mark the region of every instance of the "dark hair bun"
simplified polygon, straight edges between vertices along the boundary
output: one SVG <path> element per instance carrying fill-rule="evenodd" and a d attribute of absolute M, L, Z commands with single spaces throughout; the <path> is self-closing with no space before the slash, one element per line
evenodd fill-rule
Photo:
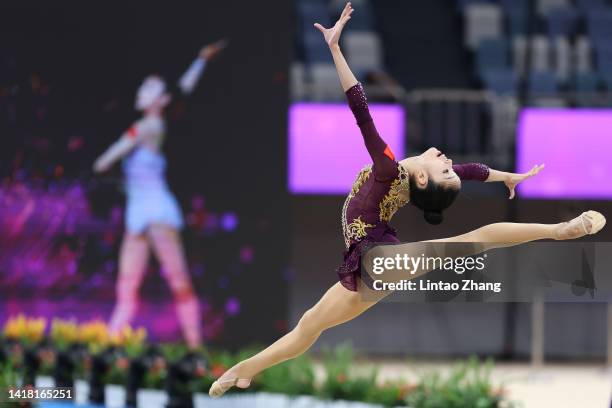
<path fill-rule="evenodd" d="M 442 212 L 436 211 L 424 211 L 424 217 L 425 219 L 429 224 L 436 225 L 440 224 L 443 220 L 443 217 Z"/>

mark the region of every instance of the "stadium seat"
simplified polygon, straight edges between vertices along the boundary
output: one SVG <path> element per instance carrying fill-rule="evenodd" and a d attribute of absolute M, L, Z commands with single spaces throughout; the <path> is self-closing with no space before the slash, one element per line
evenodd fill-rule
<path fill-rule="evenodd" d="M 484 84 L 487 89 L 500 95 L 508 95 L 512 96 L 516 95 L 518 87 L 518 81 L 516 73 L 511 68 L 505 68 L 501 69 L 494 69 L 482 73 L 482 79 Z"/>
<path fill-rule="evenodd" d="M 299 62 L 293 62 L 290 67 L 290 88 L 291 96 L 293 100 L 300 100 L 304 97 L 305 93 L 305 83 L 306 85 L 305 69 L 303 64 Z"/>
<path fill-rule="evenodd" d="M 460 12 L 465 12 L 465 11 L 468 7 L 473 5 L 476 4 L 489 4 L 493 2 L 493 0 L 457 0 L 457 7 Z"/>
<path fill-rule="evenodd" d="M 590 11 L 587 14 L 587 29 L 590 36 L 594 43 L 609 41 L 612 36 L 612 8 L 608 8 L 610 9 Z"/>
<path fill-rule="evenodd" d="M 558 89 L 556 80 L 553 74 L 549 72 L 533 72 L 528 76 L 527 86 L 527 90 L 530 97 L 544 96 L 545 97 L 552 96 L 556 95 Z"/>
<path fill-rule="evenodd" d="M 539 35 L 532 37 L 531 44 L 531 71 L 538 72 L 547 72 L 551 71 L 551 62 L 550 43 L 549 39 L 544 36 Z"/>
<path fill-rule="evenodd" d="M 303 38 L 304 42 L 304 54 L 305 62 L 312 64 L 313 63 L 319 63 L 323 62 L 327 63 L 331 62 L 331 57 L 328 49 L 322 39 L 321 35 L 318 31 L 314 30 L 304 34 Z"/>
<path fill-rule="evenodd" d="M 375 25 L 373 16 L 375 15 L 372 9 L 370 2 L 366 0 L 358 0 L 358 2 L 353 1 L 352 3 L 356 11 L 352 14 L 350 23 L 346 27 L 346 32 L 355 31 L 372 31 Z M 336 3 L 334 12 L 333 19 L 339 17 L 344 7 L 345 3 L 341 1 Z"/>
<path fill-rule="evenodd" d="M 367 31 L 352 31 L 345 34 L 343 43 L 347 58 L 352 68 L 358 73 L 362 72 L 365 73 L 369 71 L 380 69 L 383 65 L 382 60 L 383 59 L 381 47 L 381 41 L 379 37 L 375 32 Z"/>
<path fill-rule="evenodd" d="M 510 10 L 520 10 L 526 13 L 529 8 L 529 0 L 500 0 L 500 3 L 505 12 L 507 12 Z"/>
<path fill-rule="evenodd" d="M 595 45 L 596 47 L 596 59 L 597 67 L 598 71 L 603 73 L 608 72 L 612 73 L 612 44 L 608 41 L 604 42 L 601 42 Z"/>
<path fill-rule="evenodd" d="M 502 36 L 502 10 L 498 5 L 485 3 L 475 3 L 467 6 L 465 10 L 464 18 L 465 28 L 465 43 L 470 49 L 475 49 L 482 39 L 492 38 L 498 38 Z"/>
<path fill-rule="evenodd" d="M 565 83 L 569 78 L 570 73 L 572 69 L 571 63 L 572 53 L 569 39 L 566 37 L 556 37 L 553 43 L 554 55 L 554 70 L 557 80 L 562 83 Z"/>
<path fill-rule="evenodd" d="M 606 0 L 575 0 L 577 8 L 583 13 L 591 11 L 604 9 L 610 6 L 606 2 Z"/>
<path fill-rule="evenodd" d="M 566 8 L 571 7 L 570 0 L 537 0 L 536 7 L 538 14 L 545 16 L 549 14 L 552 11 L 556 9 L 562 9 Z"/>
<path fill-rule="evenodd" d="M 509 64 L 509 48 L 507 40 L 500 38 L 496 38 L 494 39 L 485 39 L 478 44 L 476 51 L 476 64 L 477 74 L 488 70 L 508 68 Z"/>
<path fill-rule="evenodd" d="M 572 36 L 576 31 L 578 23 L 578 12 L 572 8 L 564 8 L 562 9 L 554 9 L 549 12 L 546 18 L 548 32 L 549 36 L 553 38 L 561 36 Z"/>
<path fill-rule="evenodd" d="M 527 71 L 527 39 L 523 36 L 515 36 L 512 41 L 512 62 L 514 70 L 521 79 Z"/>
<path fill-rule="evenodd" d="M 606 88 L 608 92 L 612 92 L 612 72 L 610 72 L 600 73 L 602 81 Z"/>
<path fill-rule="evenodd" d="M 527 32 L 528 24 L 527 12 L 526 9 L 518 8 L 505 9 L 506 25 L 506 30 L 511 37 L 519 35 L 523 35 Z"/>
<path fill-rule="evenodd" d="M 329 63 L 315 63 L 310 66 L 310 75 L 314 88 L 312 94 L 314 100 L 318 101 L 339 100 L 343 98 L 343 94 L 338 81 L 338 76 L 334 65 Z"/>
<path fill-rule="evenodd" d="M 575 75 L 573 83 L 573 89 L 575 92 L 575 102 L 577 106 L 591 107 L 595 104 L 600 104 L 600 99 L 599 95 L 601 79 L 598 74 L 591 72 L 587 73 L 579 73 Z"/>
<path fill-rule="evenodd" d="M 506 20 L 506 29 L 510 36 L 513 37 L 517 35 L 523 35 L 527 32 L 529 7 L 529 0 L 502 0 L 500 1 Z"/>
<path fill-rule="evenodd" d="M 592 72 L 592 60 L 591 43 L 588 37 L 584 36 L 581 36 L 576 39 L 574 49 L 575 71 L 581 73 Z"/>
<path fill-rule="evenodd" d="M 306 34 L 314 30 L 313 25 L 316 21 L 328 28 L 332 24 L 329 7 L 324 3 L 316 1 L 313 2 L 301 2 L 297 4 L 299 25 L 299 30 L 305 34 Z"/>
<path fill-rule="evenodd" d="M 583 93 L 593 93 L 597 92 L 599 87 L 600 79 L 598 75 L 592 72 L 586 73 L 577 73 L 574 78 L 574 88 L 576 92 Z"/>

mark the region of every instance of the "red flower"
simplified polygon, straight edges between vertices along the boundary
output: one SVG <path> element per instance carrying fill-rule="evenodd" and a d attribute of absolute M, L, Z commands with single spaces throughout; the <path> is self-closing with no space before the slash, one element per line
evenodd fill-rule
<path fill-rule="evenodd" d="M 154 362 L 153 366 L 158 369 L 163 369 L 166 367 L 166 363 L 164 359 L 161 357 L 157 357 Z"/>
<path fill-rule="evenodd" d="M 206 375 L 206 370 L 204 366 L 200 364 L 198 364 L 195 370 L 195 375 L 198 377 L 202 377 Z"/>
<path fill-rule="evenodd" d="M 347 378 L 345 377 L 347 376 L 342 373 L 341 373 L 337 375 L 336 380 L 341 383 L 342 383 L 346 382 Z"/>
<path fill-rule="evenodd" d="M 406 384 L 398 388 L 398 399 L 402 399 L 402 400 L 409 394 L 415 390 L 419 386 L 412 384 Z"/>
<path fill-rule="evenodd" d="M 46 349 L 39 351 L 39 357 L 43 363 L 48 365 L 52 364 L 55 360 L 55 355 L 53 351 Z"/>
<path fill-rule="evenodd" d="M 127 358 L 123 357 L 119 358 L 118 358 L 115 363 L 116 367 L 120 369 L 121 370 L 127 370 L 129 366 L 129 362 Z"/>
<path fill-rule="evenodd" d="M 84 367 L 86 370 L 90 370 L 92 366 L 92 362 L 90 357 L 88 356 L 86 356 L 83 363 Z"/>
<path fill-rule="evenodd" d="M 211 371 L 212 371 L 213 376 L 216 378 L 220 377 L 226 371 L 226 367 L 220 364 L 218 364 L 213 366 Z"/>

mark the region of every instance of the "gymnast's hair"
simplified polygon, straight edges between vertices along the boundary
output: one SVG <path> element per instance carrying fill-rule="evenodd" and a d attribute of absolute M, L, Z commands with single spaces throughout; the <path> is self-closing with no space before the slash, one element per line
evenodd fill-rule
<path fill-rule="evenodd" d="M 454 201 L 459 193 L 459 189 L 452 188 L 443 186 L 430 180 L 425 188 L 419 188 L 414 180 L 414 177 L 410 177 L 409 181 L 410 185 L 410 202 L 415 206 L 423 211 L 424 218 L 429 224 L 436 225 L 440 224 L 443 220 L 443 216 L 442 212 L 449 207 Z"/>

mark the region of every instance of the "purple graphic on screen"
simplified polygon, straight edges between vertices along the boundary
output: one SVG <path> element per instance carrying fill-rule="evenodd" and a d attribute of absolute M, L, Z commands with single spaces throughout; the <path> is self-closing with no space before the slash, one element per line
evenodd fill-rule
<path fill-rule="evenodd" d="M 110 208 L 106 217 L 92 212 L 86 184 L 79 181 L 53 181 L 46 184 L 14 180 L 0 183 L 0 330 L 6 320 L 21 314 L 31 317 L 43 317 L 50 321 L 54 318 L 73 318 L 81 322 L 109 318 L 115 305 L 116 280 L 118 272 L 118 254 L 123 233 L 121 207 L 117 205 Z M 219 307 L 204 294 L 203 288 L 209 285 L 208 278 L 202 279 L 208 262 L 216 266 L 216 272 L 226 264 L 224 275 L 219 278 L 219 286 L 225 288 L 232 283 L 227 276 L 231 265 L 255 262 L 255 253 L 253 247 L 241 243 L 238 249 L 232 247 L 231 252 L 236 254 L 229 264 L 216 261 L 213 251 L 199 250 L 186 251 L 203 317 L 202 331 L 205 341 L 217 339 L 224 333 L 226 316 L 240 314 L 245 300 L 238 293 L 227 300 L 225 308 Z M 139 292 L 138 310 L 133 326 L 144 326 L 148 331 L 148 337 L 155 341 L 176 341 L 182 339 L 173 298 L 167 288 L 168 284 L 157 270 L 159 266 L 151 265 L 146 269 L 147 276 Z M 208 212 L 200 195 L 192 200 L 193 210 L 188 213 L 188 228 L 189 244 L 194 248 L 206 248 L 205 244 L 209 237 L 221 232 L 225 235 L 236 230 L 240 221 L 239 213 L 227 212 L 222 215 Z M 214 228 L 210 226 L 209 219 L 221 220 Z M 216 259 L 229 259 L 221 252 Z M 204 228 L 206 236 L 199 234 Z"/>
<path fill-rule="evenodd" d="M 528 171 L 535 164 L 546 164 L 546 168 L 536 176 L 519 185 L 519 191 L 522 197 L 531 198 L 570 199 L 570 198 L 593 199 L 612 198 L 612 184 L 609 179 L 612 169 L 612 162 L 609 157 L 612 152 L 612 110 L 606 109 L 539 109 L 535 108 L 522 110 L 517 133 L 517 171 L 522 172 Z"/>
<path fill-rule="evenodd" d="M 290 192 L 304 194 L 347 194 L 359 170 L 371 161 L 356 122 L 349 108 L 344 104 L 296 103 L 290 107 L 289 116 L 288 184 Z M 380 104 L 370 104 L 370 110 L 378 131 L 391 148 L 398 160 L 404 157 L 404 110 L 400 105 Z"/>

